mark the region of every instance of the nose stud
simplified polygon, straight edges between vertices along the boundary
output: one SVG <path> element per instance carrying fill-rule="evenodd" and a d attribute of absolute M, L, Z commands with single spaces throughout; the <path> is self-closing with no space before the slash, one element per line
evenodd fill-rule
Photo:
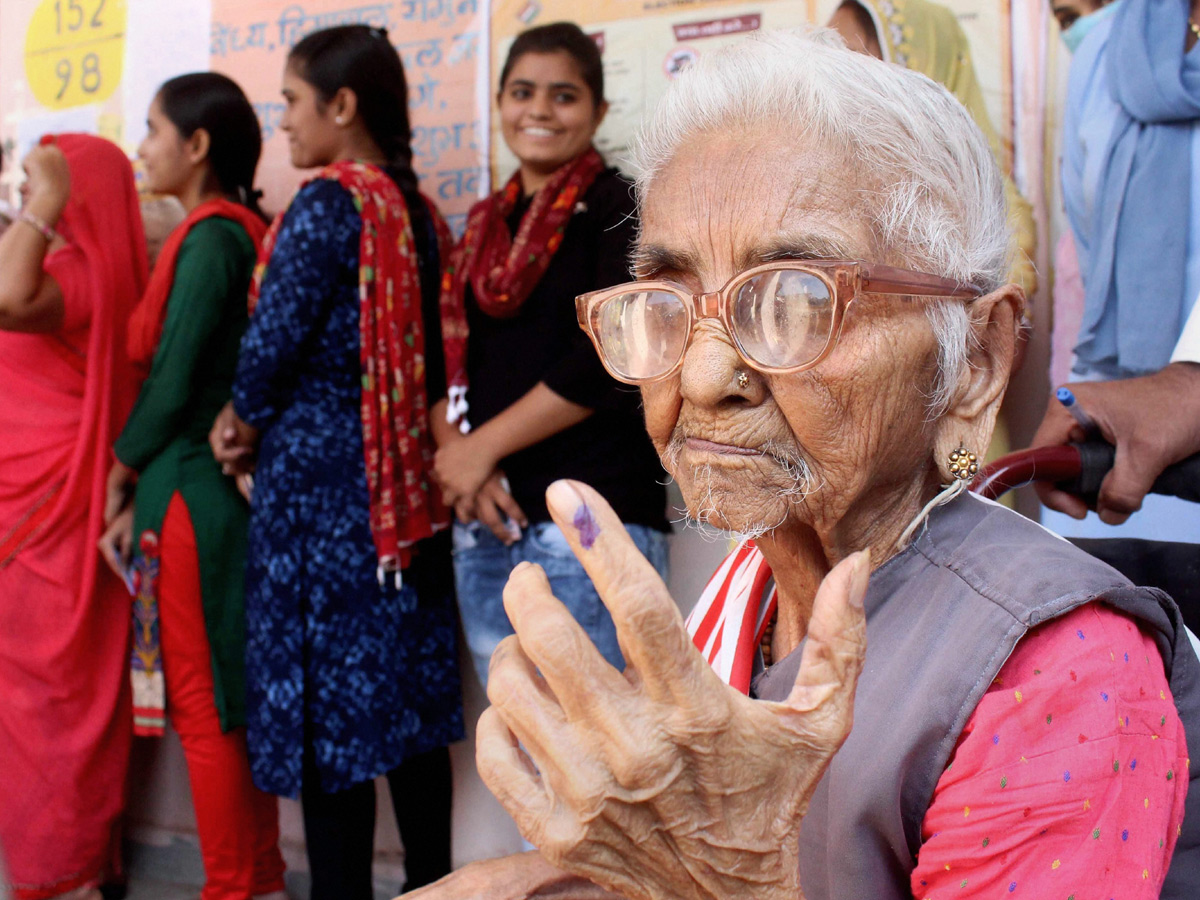
<path fill-rule="evenodd" d="M 745 390 L 749 385 L 749 379 L 746 373 L 739 369 L 736 376 L 737 385 L 740 390 Z"/>

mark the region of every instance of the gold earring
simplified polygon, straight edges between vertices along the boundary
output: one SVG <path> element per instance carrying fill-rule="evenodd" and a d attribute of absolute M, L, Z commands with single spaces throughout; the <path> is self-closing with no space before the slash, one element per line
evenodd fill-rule
<path fill-rule="evenodd" d="M 951 476 L 957 480 L 965 480 L 977 474 L 978 470 L 977 457 L 975 453 L 965 448 L 960 441 L 960 446 L 949 454 L 949 468 Z"/>
<path fill-rule="evenodd" d="M 749 379 L 746 373 L 742 370 L 738 370 L 736 377 L 738 388 L 744 391 L 749 385 Z"/>

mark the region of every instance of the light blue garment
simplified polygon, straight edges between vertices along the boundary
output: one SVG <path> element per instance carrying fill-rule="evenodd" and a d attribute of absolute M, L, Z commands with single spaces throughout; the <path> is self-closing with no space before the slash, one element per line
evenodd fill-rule
<path fill-rule="evenodd" d="M 554 594 L 568 609 L 606 660 L 620 670 L 625 668 L 613 621 L 562 532 L 552 521 L 531 524 L 517 543 L 505 547 L 480 521 L 465 525 L 456 522 L 453 527 L 454 562 L 456 587 L 463 629 L 480 682 L 486 688 L 489 662 L 496 645 L 505 637 L 514 633 L 503 606 L 502 593 L 511 571 L 521 561 L 539 564 L 545 572 Z M 666 581 L 668 548 L 666 534 L 643 525 L 625 525 L 637 548 Z"/>
<path fill-rule="evenodd" d="M 1067 29 L 1061 33 L 1062 39 L 1072 54 L 1076 52 L 1083 40 L 1094 27 L 1112 16 L 1120 5 L 1121 0 L 1113 0 L 1115 1 L 1090 14 L 1081 16 Z"/>
<path fill-rule="evenodd" d="M 1200 116 L 1200 53 L 1183 54 L 1183 37 L 1187 28 L 1187 0 L 1126 0 L 1113 17 L 1096 25 L 1080 46 L 1072 65 L 1064 139 L 1063 191 L 1079 250 L 1086 298 L 1076 355 L 1076 373 L 1087 376 L 1116 377 L 1154 372 L 1167 363 L 1196 293 L 1189 286 L 1190 252 L 1196 242 L 1191 184 L 1194 131 Z"/>

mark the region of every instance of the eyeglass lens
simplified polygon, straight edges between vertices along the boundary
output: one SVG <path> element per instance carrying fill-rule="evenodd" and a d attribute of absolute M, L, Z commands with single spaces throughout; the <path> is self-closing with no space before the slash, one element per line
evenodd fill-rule
<path fill-rule="evenodd" d="M 748 358 L 758 365 L 770 368 L 798 367 L 816 358 L 825 347 L 833 326 L 834 300 L 826 281 L 808 271 L 778 268 L 755 276 L 742 283 L 731 299 L 730 318 L 733 335 Z M 679 361 L 688 341 L 688 319 L 684 297 L 670 291 L 654 290 L 616 294 L 603 304 L 596 323 L 600 346 L 611 368 L 623 377 L 633 380 L 650 380 L 668 373 Z"/>

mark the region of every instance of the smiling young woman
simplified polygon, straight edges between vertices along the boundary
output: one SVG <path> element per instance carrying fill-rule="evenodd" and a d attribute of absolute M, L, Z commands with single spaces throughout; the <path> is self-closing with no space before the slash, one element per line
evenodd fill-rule
<path fill-rule="evenodd" d="M 540 564 L 555 584 L 556 592 L 612 663 L 623 665 L 611 618 L 548 512 L 543 493 L 556 478 L 586 479 L 618 508 L 640 548 L 664 572 L 666 561 L 663 473 L 642 426 L 637 394 L 610 379 L 575 322 L 574 297 L 628 279 L 627 258 L 637 225 L 630 184 L 604 161 L 591 143 L 607 111 L 600 53 L 594 41 L 572 23 L 557 23 L 525 31 L 515 39 L 502 69 L 497 99 L 504 139 L 520 166 L 501 190 L 474 207 L 454 257 L 447 291 L 465 302 L 469 327 L 466 402 L 473 431 L 463 436 L 437 407 L 433 411 L 439 446 L 434 472 L 458 519 L 454 529 L 457 590 L 464 628 L 480 680 L 486 683 L 489 660 L 498 642 L 513 631 L 500 598 L 512 566 L 526 560 Z M 460 420 L 462 395 L 452 386 L 450 419 Z"/>

